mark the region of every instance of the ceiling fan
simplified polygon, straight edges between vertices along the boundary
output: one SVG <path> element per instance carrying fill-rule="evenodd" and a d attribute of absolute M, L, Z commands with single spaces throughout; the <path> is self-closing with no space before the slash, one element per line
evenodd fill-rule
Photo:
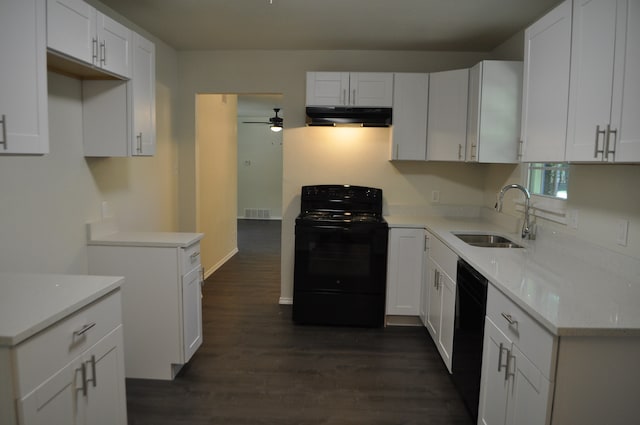
<path fill-rule="evenodd" d="M 281 108 L 274 108 L 275 116 L 270 118 L 269 117 L 269 121 L 243 121 L 243 123 L 256 124 L 270 124 L 270 129 L 274 132 L 278 132 L 282 130 L 283 126 L 283 118 L 279 117 L 278 114 Z"/>

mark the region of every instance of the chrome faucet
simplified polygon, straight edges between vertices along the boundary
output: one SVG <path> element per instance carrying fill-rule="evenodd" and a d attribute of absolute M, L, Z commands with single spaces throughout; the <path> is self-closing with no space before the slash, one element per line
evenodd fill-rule
<path fill-rule="evenodd" d="M 535 235 L 532 229 L 530 221 L 530 193 L 527 188 L 521 185 L 517 184 L 509 184 L 502 188 L 499 194 L 499 199 L 495 206 L 500 213 L 503 207 L 503 200 L 505 192 L 511 189 L 518 189 L 524 193 L 525 197 L 524 218 L 521 235 L 522 238 L 531 240 L 535 239 Z"/>

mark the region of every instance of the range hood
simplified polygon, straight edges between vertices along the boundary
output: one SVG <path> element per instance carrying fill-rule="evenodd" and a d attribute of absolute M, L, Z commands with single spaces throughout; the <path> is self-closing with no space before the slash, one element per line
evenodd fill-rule
<path fill-rule="evenodd" d="M 358 125 L 364 127 L 389 127 L 392 123 L 392 108 L 368 107 L 350 107 L 327 106 L 323 107 L 306 107 L 306 122 L 308 126 L 349 126 Z"/>

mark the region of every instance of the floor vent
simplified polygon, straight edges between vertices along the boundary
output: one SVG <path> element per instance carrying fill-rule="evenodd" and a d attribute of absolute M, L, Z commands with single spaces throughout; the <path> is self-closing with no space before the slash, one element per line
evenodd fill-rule
<path fill-rule="evenodd" d="M 268 209 L 264 209 L 246 208 L 245 211 L 244 216 L 245 218 L 254 219 L 269 219 L 270 217 L 270 210 Z"/>

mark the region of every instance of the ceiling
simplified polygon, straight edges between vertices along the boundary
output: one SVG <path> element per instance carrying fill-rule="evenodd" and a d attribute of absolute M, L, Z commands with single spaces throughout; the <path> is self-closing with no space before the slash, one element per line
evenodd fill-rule
<path fill-rule="evenodd" d="M 106 5 L 178 50 L 264 49 L 307 50 L 425 50 L 448 51 L 490 51 L 521 29 L 527 26 L 561 0 L 99 0 Z"/>

